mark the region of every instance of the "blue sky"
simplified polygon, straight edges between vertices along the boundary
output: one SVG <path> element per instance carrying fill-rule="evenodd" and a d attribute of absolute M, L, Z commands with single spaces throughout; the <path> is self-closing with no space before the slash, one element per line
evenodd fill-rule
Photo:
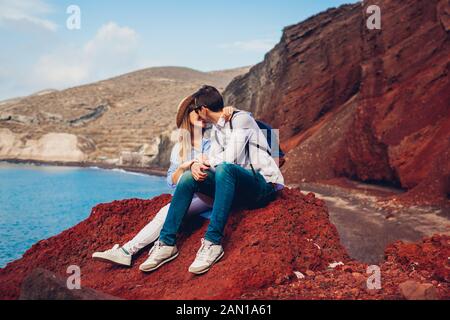
<path fill-rule="evenodd" d="M 284 27 L 301 21 L 328 8 L 357 1 L 325 0 L 318 1 L 306 0 L 164 0 L 156 1 L 58 0 L 0 0 L 0 35 L 2 42 L 0 53 L 0 100 L 29 94 L 44 89 L 61 89 L 99 80 L 146 67 L 171 65 L 184 66 L 204 71 L 217 70 L 256 64 L 262 60 L 264 56 L 279 40 Z M 68 18 L 67 7 L 73 4 L 81 8 L 81 30 L 68 30 L 65 23 Z"/>

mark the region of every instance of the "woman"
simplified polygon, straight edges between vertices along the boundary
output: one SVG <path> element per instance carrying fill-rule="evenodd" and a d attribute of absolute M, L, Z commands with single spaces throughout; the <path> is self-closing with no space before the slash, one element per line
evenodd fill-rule
<path fill-rule="evenodd" d="M 202 160 L 207 159 L 210 146 L 210 140 L 204 137 L 205 128 L 206 124 L 200 119 L 194 109 L 193 98 L 189 95 L 179 104 L 176 120 L 177 126 L 179 129 L 179 138 L 172 150 L 170 160 L 171 164 L 167 174 L 167 182 L 170 188 L 176 188 L 179 179 L 185 171 L 189 170 L 192 163 L 196 160 Z M 159 210 L 156 215 L 133 239 L 122 246 L 117 244 L 111 249 L 101 252 L 96 252 L 92 255 L 93 259 L 117 264 L 127 266 L 131 266 L 132 256 L 148 245 L 157 240 L 166 218 L 170 203 Z M 192 216 L 208 212 L 212 207 L 212 200 L 202 195 L 202 197 L 195 196 L 188 211 L 188 215 Z M 234 111 L 234 107 L 227 107 L 224 110 L 228 121 Z M 141 271 L 148 271 L 145 262 L 139 266 Z"/>

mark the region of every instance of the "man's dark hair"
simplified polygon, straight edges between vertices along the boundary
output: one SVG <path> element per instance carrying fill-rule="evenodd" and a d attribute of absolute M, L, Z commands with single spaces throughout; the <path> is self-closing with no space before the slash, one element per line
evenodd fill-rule
<path fill-rule="evenodd" d="M 218 112 L 223 110 L 224 106 L 223 98 L 219 91 L 215 87 L 204 85 L 194 94 L 195 101 L 195 106 L 199 108 L 200 107 L 205 107 L 214 112 Z"/>

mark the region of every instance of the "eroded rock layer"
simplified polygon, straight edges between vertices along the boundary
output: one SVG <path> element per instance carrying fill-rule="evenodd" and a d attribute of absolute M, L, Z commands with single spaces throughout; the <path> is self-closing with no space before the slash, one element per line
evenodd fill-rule
<path fill-rule="evenodd" d="M 383 0 L 347 5 L 321 13 L 301 23 L 285 28 L 281 41 L 266 56 L 263 62 L 253 67 L 250 72 L 233 80 L 225 91 L 226 102 L 251 111 L 280 130 L 282 145 L 289 151 L 284 172 L 289 183 L 305 180 L 319 180 L 342 176 L 365 181 L 380 181 L 393 184 L 414 191 L 405 196 L 420 201 L 434 201 L 427 194 L 439 199 L 447 198 L 450 191 L 450 90 L 448 73 L 450 65 L 449 19 L 450 5 L 447 0 L 407 1 Z M 368 30 L 366 8 L 374 3 L 381 8 L 381 30 Z"/>

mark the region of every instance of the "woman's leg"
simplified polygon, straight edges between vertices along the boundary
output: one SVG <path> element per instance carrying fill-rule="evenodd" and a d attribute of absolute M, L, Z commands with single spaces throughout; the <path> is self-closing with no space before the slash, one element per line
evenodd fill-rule
<path fill-rule="evenodd" d="M 160 210 L 152 220 L 130 241 L 123 246 L 124 249 L 132 255 L 136 254 L 140 250 L 158 239 L 168 213 L 170 203 L 162 208 Z M 187 212 L 187 216 L 192 216 L 197 215 L 206 211 L 210 209 L 212 205 L 196 196 L 195 195 Z"/>
<path fill-rule="evenodd" d="M 154 218 L 142 229 L 139 232 L 133 239 L 126 243 L 123 247 L 126 251 L 132 255 L 136 254 L 140 250 L 158 239 L 161 230 L 167 215 L 170 205 L 170 203 L 165 206 L 161 208 Z"/>
<path fill-rule="evenodd" d="M 213 207 L 213 200 L 206 196 L 199 197 L 198 195 L 195 195 L 188 210 L 187 215 L 189 217 L 195 216 L 207 211 Z"/>

